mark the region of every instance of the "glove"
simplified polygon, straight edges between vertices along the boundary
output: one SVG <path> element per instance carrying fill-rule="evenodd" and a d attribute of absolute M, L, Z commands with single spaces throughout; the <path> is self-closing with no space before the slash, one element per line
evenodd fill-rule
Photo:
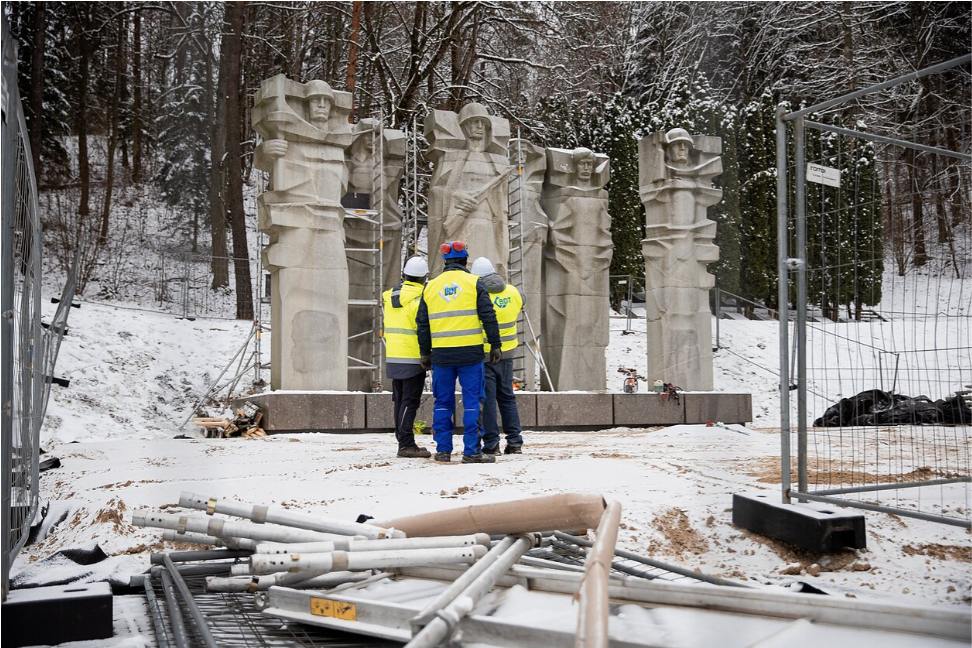
<path fill-rule="evenodd" d="M 495 346 L 491 348 L 490 354 L 490 358 L 491 364 L 495 365 L 499 363 L 502 358 L 502 352 L 500 346 Z"/>
<path fill-rule="evenodd" d="M 427 371 L 432 368 L 432 362 L 431 355 L 420 356 L 420 365 L 422 369 Z"/>

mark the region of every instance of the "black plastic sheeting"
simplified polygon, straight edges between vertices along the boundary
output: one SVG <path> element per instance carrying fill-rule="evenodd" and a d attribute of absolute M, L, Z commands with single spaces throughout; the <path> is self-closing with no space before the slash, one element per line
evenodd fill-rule
<path fill-rule="evenodd" d="M 949 398 L 932 401 L 926 396 L 913 397 L 876 390 L 866 390 L 851 398 L 842 399 L 827 409 L 823 416 L 813 422 L 814 427 L 894 425 L 972 425 L 972 410 L 960 395 L 956 395 Z"/>

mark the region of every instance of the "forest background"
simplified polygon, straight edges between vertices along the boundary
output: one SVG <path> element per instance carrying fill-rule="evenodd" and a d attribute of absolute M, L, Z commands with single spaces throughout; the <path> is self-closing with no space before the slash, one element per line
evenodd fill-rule
<path fill-rule="evenodd" d="M 560 147 L 584 146 L 611 156 L 610 208 L 615 245 L 611 274 L 643 276 L 644 211 L 638 196 L 637 139 L 675 126 L 723 138 L 723 202 L 709 212 L 717 222 L 721 261 L 711 266 L 721 290 L 775 307 L 777 272 L 775 113 L 777 105 L 806 106 L 970 52 L 972 5 L 965 2 L 450 2 L 16 2 L 3 4 L 20 46 L 20 80 L 39 189 L 56 200 L 44 200 L 45 253 L 66 269 L 80 249 L 80 293 L 93 281 L 104 292 L 111 282 L 101 280 L 115 240 L 128 235 L 118 214 L 137 200 L 160 201 L 173 209 L 166 230 L 168 248 L 211 255 L 211 291 L 235 291 L 236 317 L 249 320 L 255 312 L 243 188 L 261 181 L 253 166 L 252 97 L 263 80 L 281 72 L 300 81 L 321 79 L 354 95 L 353 119 L 383 118 L 387 126 L 420 132 L 431 109 L 457 110 L 470 100 L 482 102 L 535 144 Z M 837 195 L 807 194 L 810 202 L 859 206 L 855 220 L 808 236 L 826 237 L 833 247 L 863 250 L 854 280 L 811 289 L 809 300 L 835 319 L 842 306 L 859 318 L 862 308 L 880 301 L 885 259 L 902 275 L 927 263 L 927 236 L 944 245 L 970 218 L 970 169 L 947 158 L 808 132 L 808 158 L 852 173 L 855 181 Z M 831 123 L 967 153 L 972 143 L 971 79 L 967 65 L 953 74 L 928 77 L 885 94 L 849 103 L 827 115 Z"/>

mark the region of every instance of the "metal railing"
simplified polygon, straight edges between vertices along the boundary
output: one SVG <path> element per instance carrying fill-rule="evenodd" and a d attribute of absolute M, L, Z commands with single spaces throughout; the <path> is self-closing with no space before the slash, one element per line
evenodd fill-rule
<path fill-rule="evenodd" d="M 867 132 L 841 127 L 839 109 L 857 110 L 864 98 L 891 88 L 907 91 L 905 84 L 936 74 L 968 75 L 971 54 L 790 113 L 781 105 L 777 112 L 777 179 L 779 256 L 781 445 L 782 496 L 880 511 L 972 529 L 968 485 L 972 478 L 969 425 L 907 417 L 883 424 L 876 408 L 832 420 L 824 418 L 825 409 L 875 389 L 897 404 L 903 397 L 930 397 L 927 402 L 958 398 L 972 379 L 972 315 L 967 307 L 972 291 L 972 229 L 968 215 L 968 144 L 952 142 L 952 150 L 934 145 L 948 140 L 941 132 L 951 126 L 935 119 L 879 124 Z M 790 378 L 796 384 L 797 484 L 791 484 L 790 450 Z M 968 129 L 969 108 L 941 103 L 939 115 L 950 109 Z M 794 356 L 791 360 L 789 310 L 794 309 Z M 945 85 L 959 81 L 943 77 Z"/>

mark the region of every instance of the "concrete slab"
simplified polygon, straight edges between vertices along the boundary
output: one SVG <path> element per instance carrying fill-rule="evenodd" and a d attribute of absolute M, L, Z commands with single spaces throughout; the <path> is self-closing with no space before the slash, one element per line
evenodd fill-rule
<path fill-rule="evenodd" d="M 784 504 L 778 492 L 749 492 L 733 494 L 733 524 L 750 530 L 762 535 L 787 542 L 817 553 L 829 553 L 845 547 L 860 549 L 866 547 L 865 520 L 863 514 L 848 512 L 835 506 L 813 503 L 802 503 Z"/>
<path fill-rule="evenodd" d="M 259 406 L 264 413 L 264 418 L 261 424 L 268 433 L 279 432 L 362 430 L 366 429 L 366 420 L 365 393 L 272 392 L 253 396 L 241 400 L 247 400 Z"/>
<path fill-rule="evenodd" d="M 684 409 L 681 404 L 672 400 L 664 401 L 659 393 L 643 393 L 641 394 L 613 394 L 614 420 L 614 426 L 628 426 L 643 427 L 680 424 L 684 422 Z"/>
<path fill-rule="evenodd" d="M 727 423 L 744 423 L 752 421 L 752 394 L 740 393 L 690 392 L 679 394 L 684 407 L 685 416 L 684 423 L 689 424 L 703 424 L 709 421 Z"/>
<path fill-rule="evenodd" d="M 541 429 L 567 429 L 579 427 L 595 427 L 608 428 L 613 426 L 613 394 L 606 393 L 563 392 L 565 393 L 540 393 L 536 394 L 537 406 L 537 421 L 535 427 Z"/>

